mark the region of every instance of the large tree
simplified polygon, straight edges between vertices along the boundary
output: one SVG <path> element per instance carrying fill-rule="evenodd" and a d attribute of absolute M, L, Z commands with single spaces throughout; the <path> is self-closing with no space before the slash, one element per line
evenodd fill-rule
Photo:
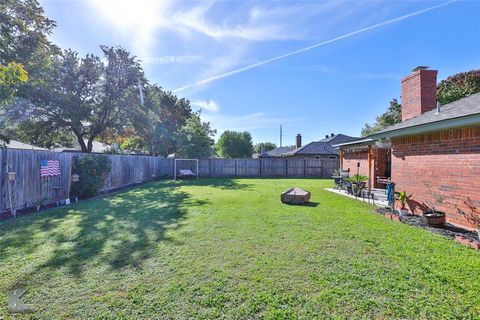
<path fill-rule="evenodd" d="M 34 136 L 59 131 L 71 132 L 75 137 L 83 152 L 91 152 L 94 140 L 107 130 L 119 130 L 124 127 L 130 113 L 139 107 L 138 81 L 144 81 L 143 72 L 137 60 L 122 48 L 101 46 L 105 59 L 89 54 L 83 58 L 79 58 L 78 54 L 71 50 L 64 51 L 62 56 L 56 57 L 41 83 L 30 83 L 28 88 L 18 95 L 23 99 L 12 106 L 13 114 L 18 122 L 31 121 L 38 130 L 33 132 Z"/>
<path fill-rule="evenodd" d="M 256 143 L 254 146 L 254 152 L 260 154 L 260 153 L 269 151 L 274 149 L 278 147 L 277 146 L 275 143 L 269 142 L 259 142 L 261 143 Z"/>
<path fill-rule="evenodd" d="M 11 62 L 6 65 L 0 65 L 0 146 L 3 146 L 4 142 L 9 142 L 9 137 L 7 117 L 2 113 L 4 106 L 9 103 L 13 102 L 13 98 L 20 85 L 28 80 L 28 75 L 26 71 L 22 65 L 14 62 Z"/>
<path fill-rule="evenodd" d="M 446 104 L 459 99 L 470 95 L 476 93 L 480 92 L 480 69 L 478 70 L 472 70 L 467 72 L 459 73 L 449 77 L 438 84 L 437 89 L 437 97 L 441 104 Z"/>
<path fill-rule="evenodd" d="M 213 156 L 215 141 L 213 138 L 217 131 L 210 127 L 210 123 L 202 121 L 199 113 L 193 113 L 186 121 L 185 125 L 182 127 L 176 135 L 177 152 L 180 156 L 190 158 L 201 158 Z"/>
<path fill-rule="evenodd" d="M 14 123 L 9 123 L 5 108 L 12 102 L 15 95 L 19 90 L 20 94 L 25 87 L 25 82 L 40 82 L 45 68 L 59 51 L 58 47 L 49 41 L 48 37 L 55 26 L 55 22 L 45 17 L 43 10 L 36 0 L 1 0 L 0 5 L 0 142 L 7 141 L 12 132 Z"/>
<path fill-rule="evenodd" d="M 188 100 L 180 98 L 156 85 L 150 85 L 145 87 L 145 105 L 141 108 L 136 110 L 130 114 L 131 120 L 134 130 L 134 134 L 142 139 L 130 139 L 136 146 L 143 146 L 148 153 L 152 154 L 165 156 L 178 151 L 177 142 L 177 135 L 182 127 L 186 125 L 188 119 L 193 116 L 192 109 Z"/>
<path fill-rule="evenodd" d="M 219 155 L 225 158 L 248 158 L 252 156 L 253 152 L 253 146 L 251 134 L 249 132 L 245 132 L 225 131 L 221 135 L 218 141 L 217 140 L 216 148 Z"/>
<path fill-rule="evenodd" d="M 373 125 L 365 124 L 361 132 L 361 136 L 367 136 L 375 133 L 387 127 L 400 122 L 402 118 L 401 113 L 401 104 L 398 103 L 397 99 L 393 99 L 390 103 L 390 105 L 385 112 L 381 115 L 376 117 L 376 121 Z"/>

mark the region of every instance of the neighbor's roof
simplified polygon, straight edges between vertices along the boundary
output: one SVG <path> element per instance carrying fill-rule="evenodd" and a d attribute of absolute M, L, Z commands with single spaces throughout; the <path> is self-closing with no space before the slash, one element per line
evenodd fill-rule
<path fill-rule="evenodd" d="M 43 148 L 20 142 L 21 141 L 12 140 L 11 139 L 9 143 L 5 143 L 5 148 L 12 149 L 16 149 L 35 150 L 39 150 L 48 151 L 48 149 Z"/>
<path fill-rule="evenodd" d="M 327 137 L 319 141 L 309 143 L 299 148 L 295 149 L 290 152 L 284 154 L 284 156 L 303 155 L 334 155 L 338 154 L 332 144 L 338 143 L 342 143 L 355 140 L 359 138 L 351 137 L 346 135 L 340 134 Z"/>
<path fill-rule="evenodd" d="M 258 154 L 259 159 L 260 158 L 281 157 L 284 154 L 293 150 L 292 149 L 291 147 L 277 147 L 277 148 Z"/>
<path fill-rule="evenodd" d="M 92 141 L 92 153 L 103 153 L 110 149 L 111 147 L 112 146 L 96 141 Z M 76 146 L 78 147 L 70 148 L 64 147 L 56 148 L 52 151 L 59 152 L 81 152 L 81 150 L 80 146 Z M 87 144 L 87 142 L 85 139 L 85 143 Z"/>
<path fill-rule="evenodd" d="M 282 155 L 284 156 L 303 155 L 333 155 L 337 154 L 337 152 L 332 146 L 330 143 L 326 142 L 316 141 L 318 142 L 311 142 L 304 146 L 295 149 L 291 151 L 284 154 Z"/>
<path fill-rule="evenodd" d="M 358 139 L 357 137 L 353 137 L 342 134 L 335 134 L 337 135 L 330 136 L 323 139 L 318 142 L 327 142 L 333 145 L 338 143 L 342 143 L 352 141 Z"/>

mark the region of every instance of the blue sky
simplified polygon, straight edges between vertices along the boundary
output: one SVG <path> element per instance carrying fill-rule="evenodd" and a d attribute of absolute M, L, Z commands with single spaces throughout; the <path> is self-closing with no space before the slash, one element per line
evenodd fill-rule
<path fill-rule="evenodd" d="M 358 136 L 364 123 L 374 121 L 375 116 L 383 112 L 391 99 L 400 97 L 400 79 L 418 65 L 427 65 L 439 71 L 439 81 L 454 73 L 480 68 L 480 1 L 454 1 L 446 5 L 293 55 L 205 83 L 201 81 L 213 77 L 351 33 L 366 27 L 440 5 L 446 1 L 220 1 L 90 0 L 39 0 L 48 16 L 59 23 L 51 38 L 63 48 L 73 48 L 82 54 L 99 52 L 99 44 L 120 45 L 129 50 L 140 59 L 149 79 L 168 90 L 188 88 L 175 92 L 191 101 L 195 109 L 202 108 L 202 117 L 221 133 L 224 129 L 246 130 L 252 133 L 254 142 L 267 141 L 279 143 L 279 125 L 283 124 L 285 145 L 294 144 L 295 134 L 301 133 L 305 142 L 318 140 L 330 133 L 341 133 Z"/>

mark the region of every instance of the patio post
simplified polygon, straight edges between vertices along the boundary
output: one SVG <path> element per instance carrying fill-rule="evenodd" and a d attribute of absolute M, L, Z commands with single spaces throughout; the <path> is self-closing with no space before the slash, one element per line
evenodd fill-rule
<path fill-rule="evenodd" d="M 344 160 L 343 150 L 344 149 L 340 148 L 340 170 L 343 170 L 343 158 Z"/>
<path fill-rule="evenodd" d="M 371 145 L 368 145 L 368 181 L 368 186 L 369 192 L 371 192 L 372 184 L 371 179 L 372 181 L 372 150 Z"/>

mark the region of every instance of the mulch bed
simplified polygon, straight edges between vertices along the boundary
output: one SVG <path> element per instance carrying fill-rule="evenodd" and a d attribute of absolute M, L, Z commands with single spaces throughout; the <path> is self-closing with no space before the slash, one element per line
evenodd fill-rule
<path fill-rule="evenodd" d="M 414 226 L 423 228 L 435 233 L 437 233 L 454 239 L 457 235 L 468 239 L 469 240 L 478 241 L 478 237 L 476 233 L 468 230 L 463 229 L 448 223 L 448 221 L 443 227 L 435 228 L 437 227 L 432 227 L 425 223 L 423 216 L 408 215 L 410 216 L 401 216 L 401 222 Z M 383 215 L 388 214 L 392 214 L 391 209 L 385 208 L 379 208 L 374 211 Z"/>

